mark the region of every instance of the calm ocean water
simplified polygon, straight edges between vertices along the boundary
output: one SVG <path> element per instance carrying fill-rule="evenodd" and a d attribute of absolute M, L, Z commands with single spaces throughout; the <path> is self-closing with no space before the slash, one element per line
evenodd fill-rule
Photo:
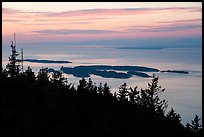
<path fill-rule="evenodd" d="M 202 48 L 174 48 L 152 49 L 118 49 L 117 46 L 82 46 L 53 45 L 18 45 L 17 50 L 20 51 L 20 47 L 24 49 L 24 58 L 26 59 L 30 58 L 35 59 L 65 60 L 70 61 L 74 63 L 68 64 L 49 64 L 33 63 L 25 62 L 24 65 L 25 67 L 29 65 L 36 72 L 43 67 L 50 67 L 55 69 L 59 69 L 62 65 L 65 67 L 71 67 L 81 65 L 129 65 L 131 66 L 136 65 L 157 68 L 160 70 L 166 70 L 170 69 L 181 70 L 185 70 L 190 72 L 190 74 L 162 73 L 154 73 L 159 76 L 159 83 L 162 87 L 166 89 L 164 93 L 160 95 L 162 99 L 166 99 L 169 105 L 167 111 L 172 108 L 181 115 L 183 124 L 185 124 L 195 117 L 193 116 L 196 114 L 202 117 Z M 143 78 L 135 76 L 127 79 L 103 78 L 95 75 L 91 75 L 91 77 L 97 86 L 100 82 L 104 83 L 107 82 L 113 92 L 118 90 L 118 86 L 122 85 L 125 81 L 130 87 L 138 86 L 140 90 L 140 88 L 147 88 L 147 83 L 152 80 L 148 78 Z M 2 45 L 2 65 L 5 69 L 5 66 L 8 62 L 8 58 L 11 52 L 10 45 Z M 75 85 L 77 85 L 80 78 L 77 78 L 70 75 L 65 74 L 69 81 Z"/>

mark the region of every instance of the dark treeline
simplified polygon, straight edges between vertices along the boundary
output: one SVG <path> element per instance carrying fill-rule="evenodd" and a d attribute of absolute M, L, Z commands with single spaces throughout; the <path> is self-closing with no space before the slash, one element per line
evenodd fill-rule
<path fill-rule="evenodd" d="M 181 117 L 172 108 L 170 112 L 165 113 L 167 106 L 167 101 L 159 98 L 160 93 L 164 92 L 164 89 L 158 85 L 158 77 L 154 76 L 149 84 L 147 89 L 138 90 L 137 87 L 129 88 L 126 83 L 120 86 L 118 92 L 113 94 L 112 93 L 107 83 L 96 85 L 91 79 L 85 80 L 83 77 L 76 88 L 63 77 L 62 72 L 56 71 L 50 76 L 47 68 L 41 68 L 36 76 L 29 66 L 24 72 L 20 72 L 19 66 L 16 62 L 14 57 L 11 56 L 5 70 L 2 67 L 2 81 L 1 85 L 2 97 L 2 134 L 5 135 L 127 135 L 184 135 L 186 136 L 201 135 L 202 131 L 201 125 L 199 125 L 200 118 L 196 115 L 192 121 L 185 126 L 181 122 Z"/>
<path fill-rule="evenodd" d="M 158 94 L 164 91 L 158 84 L 158 77 L 154 76 L 146 89 L 128 88 L 125 83 L 119 87 L 119 92 L 112 94 L 108 85 L 100 83 L 97 87 L 90 78 L 87 82 L 84 78 L 79 81 L 79 85 L 76 88 L 63 77 L 61 72 L 54 72 L 50 78 L 46 68 L 40 70 L 36 77 L 30 66 L 28 68 L 24 73 L 20 73 L 10 77 L 8 71 L 4 70 L 2 72 L 2 129 L 4 135 L 16 135 L 20 134 L 27 135 L 77 135 L 81 134 L 86 135 L 165 135 L 197 135 L 201 134 L 201 129 L 199 124 L 199 118 L 197 117 L 185 126 L 181 125 L 181 117 L 173 109 L 165 114 L 164 113 L 167 107 L 167 101 L 159 99 Z"/>

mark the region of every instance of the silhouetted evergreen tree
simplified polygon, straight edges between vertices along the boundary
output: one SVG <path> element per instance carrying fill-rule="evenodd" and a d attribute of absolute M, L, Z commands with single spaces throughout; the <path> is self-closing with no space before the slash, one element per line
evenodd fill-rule
<path fill-rule="evenodd" d="M 18 57 L 18 53 L 17 53 L 15 45 L 13 45 L 13 41 L 11 45 L 12 51 L 12 52 L 9 58 L 9 62 L 6 66 L 7 71 L 10 77 L 15 77 L 19 74 L 20 70 L 19 68 L 20 66 L 16 58 L 17 55 Z"/>
<path fill-rule="evenodd" d="M 37 81 L 36 79 L 37 84 L 44 85 L 49 83 L 49 78 L 50 78 L 48 74 L 48 68 L 44 68 L 40 69 L 37 76 Z"/>
<path fill-rule="evenodd" d="M 103 87 L 103 90 L 102 91 L 104 96 L 112 96 L 110 89 L 110 88 L 106 82 Z"/>
<path fill-rule="evenodd" d="M 137 91 L 137 85 L 134 89 L 130 87 L 130 91 L 128 95 L 129 95 L 129 101 L 133 104 L 139 104 L 140 96 L 139 95 L 139 91 Z"/>
<path fill-rule="evenodd" d="M 118 96 L 118 100 L 121 101 L 128 101 L 128 97 L 127 99 L 128 95 L 128 93 L 127 84 L 125 83 L 119 87 Z"/>
<path fill-rule="evenodd" d="M 167 106 L 167 101 L 165 100 L 160 100 L 160 99 L 158 95 L 163 92 L 164 92 L 165 89 L 162 89 L 161 86 L 158 86 L 158 76 L 157 78 L 154 74 L 153 77 L 153 78 L 151 83 L 148 83 L 148 88 L 144 90 L 142 88 L 141 91 L 141 99 L 140 99 L 142 106 L 144 106 L 150 109 L 151 110 L 155 111 L 159 113 L 164 114 L 165 111 L 168 105 Z"/>
<path fill-rule="evenodd" d="M 196 115 L 195 116 L 193 120 L 191 120 L 191 124 L 189 123 L 186 124 L 186 129 L 193 135 L 201 135 L 202 133 L 202 127 L 199 123 L 199 121 L 202 119 L 198 117 L 200 116 Z"/>
<path fill-rule="evenodd" d="M 101 96 L 103 92 L 103 90 L 102 83 L 100 83 L 98 87 L 97 91 Z"/>
<path fill-rule="evenodd" d="M 36 78 L 34 73 L 30 67 L 29 65 L 26 71 L 25 69 L 25 72 L 24 72 L 26 80 L 30 83 L 34 84 L 35 82 L 35 80 Z"/>
<path fill-rule="evenodd" d="M 54 85 L 58 88 L 63 88 L 68 85 L 66 84 L 68 83 L 67 80 L 68 79 L 63 76 L 61 71 L 54 71 L 52 75 L 51 81 L 52 81 Z"/>
<path fill-rule="evenodd" d="M 167 118 L 171 121 L 178 124 L 179 123 L 181 123 L 181 116 L 174 111 L 175 110 L 171 108 L 171 109 L 166 115 Z"/>
<path fill-rule="evenodd" d="M 2 77 L 5 78 L 9 75 L 8 74 L 7 70 L 2 68 Z"/>
<path fill-rule="evenodd" d="M 93 93 L 96 93 L 97 91 L 97 87 L 94 82 L 94 85 L 93 82 L 91 78 L 90 77 L 87 83 L 87 87 L 86 85 L 87 90 Z"/>
<path fill-rule="evenodd" d="M 79 80 L 79 85 L 77 87 L 77 91 L 82 91 L 86 89 L 87 87 L 87 80 L 86 82 L 85 78 L 81 78 L 83 79 Z"/>

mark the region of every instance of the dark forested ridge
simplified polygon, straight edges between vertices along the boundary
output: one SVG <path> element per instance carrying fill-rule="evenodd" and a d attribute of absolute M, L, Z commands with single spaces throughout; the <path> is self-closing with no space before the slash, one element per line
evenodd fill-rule
<path fill-rule="evenodd" d="M 119 87 L 119 91 L 113 95 L 107 83 L 96 85 L 90 78 L 87 80 L 82 78 L 76 88 L 64 78 L 61 71 L 54 71 L 50 73 L 47 68 L 41 68 L 36 76 L 29 66 L 24 72 L 20 67 L 18 61 L 17 63 L 15 46 L 11 45 L 12 49 L 12 54 L 9 58 L 9 62 L 4 70 L 2 67 L 1 97 L 2 95 L 2 118 L 1 122 L 2 126 L 2 135 L 84 135 L 122 135 L 126 136 L 131 135 L 160 135 L 171 136 L 175 135 L 190 136 L 198 136 L 202 134 L 202 129 L 199 123 L 200 118 L 196 115 L 192 121 L 185 126 L 181 124 L 181 117 L 172 108 L 170 112 L 165 113 L 167 106 L 167 101 L 159 99 L 159 94 L 165 91 L 158 83 L 158 76 L 153 75 L 151 82 L 148 85 L 148 89 L 137 89 L 137 87 L 130 87 L 125 83 Z"/>
<path fill-rule="evenodd" d="M 119 92 L 112 94 L 108 85 L 100 83 L 98 86 L 90 79 L 86 80 L 83 77 L 76 88 L 63 77 L 61 72 L 57 71 L 53 73 L 51 77 L 49 77 L 48 69 L 41 69 L 36 77 L 29 66 L 25 72 L 10 76 L 8 69 L 2 69 L 2 130 L 3 135 L 84 135 L 190 135 L 200 135 L 202 130 L 198 124 L 199 118 L 197 117 L 185 126 L 181 124 L 181 117 L 173 109 L 166 114 L 164 113 L 167 107 L 167 100 L 159 100 L 159 94 L 165 90 L 158 85 L 158 77 L 153 76 L 152 81 L 148 84 L 148 88 L 139 90 L 136 88 L 129 88 L 125 83 L 119 87 Z"/>

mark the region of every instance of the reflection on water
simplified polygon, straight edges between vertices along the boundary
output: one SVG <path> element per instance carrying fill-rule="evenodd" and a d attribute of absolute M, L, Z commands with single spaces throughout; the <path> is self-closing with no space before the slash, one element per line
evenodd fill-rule
<path fill-rule="evenodd" d="M 124 65 L 135 66 L 143 66 L 157 68 L 160 70 L 166 70 L 170 69 L 177 70 L 185 70 L 191 73 L 187 75 L 170 73 L 163 73 L 155 72 L 155 74 L 159 76 L 159 84 L 167 90 L 160 97 L 167 100 L 169 105 L 169 109 L 172 107 L 177 112 L 181 114 L 184 125 L 193 118 L 195 113 L 202 117 L 202 73 L 202 50 L 198 48 L 173 48 L 153 50 L 143 50 L 129 49 L 123 50 L 112 47 L 104 46 L 91 47 L 58 45 L 58 46 L 41 45 L 31 46 L 26 45 L 22 45 L 16 48 L 24 48 L 24 58 L 42 59 L 67 60 L 73 62 L 69 64 L 50 64 L 34 63 L 24 62 L 24 66 L 30 66 L 36 72 L 43 67 L 58 69 L 62 66 L 67 67 L 72 67 L 82 65 L 119 65 L 126 66 Z M 138 89 L 143 88 L 147 88 L 147 83 L 151 81 L 151 78 L 143 78 L 136 76 L 126 79 L 104 78 L 99 76 L 91 75 L 91 77 L 96 84 L 103 83 L 107 82 L 111 88 L 112 92 L 117 91 L 119 86 L 126 82 L 129 87 L 133 87 L 138 86 Z M 2 68 L 7 64 L 10 51 L 10 46 L 7 45 L 3 45 L 2 50 Z M 76 78 L 71 75 L 63 74 L 68 78 L 68 82 L 72 83 L 76 86 L 81 78 Z M 148 75 L 152 75 L 152 73 L 147 73 Z"/>

